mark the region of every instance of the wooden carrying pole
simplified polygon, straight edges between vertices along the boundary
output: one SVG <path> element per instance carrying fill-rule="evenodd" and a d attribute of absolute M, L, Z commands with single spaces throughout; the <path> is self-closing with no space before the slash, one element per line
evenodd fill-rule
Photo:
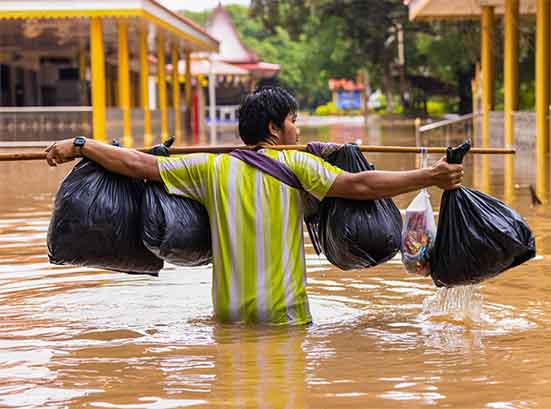
<path fill-rule="evenodd" d="M 359 147 L 362 152 L 393 153 L 423 153 L 421 152 L 445 154 L 447 149 L 444 147 L 431 147 L 423 148 L 419 147 L 391 146 L 380 146 L 360 145 Z M 237 149 L 251 149 L 254 147 L 241 145 L 229 145 L 227 146 L 194 146 L 173 148 L 169 149 L 171 154 L 208 153 L 227 153 Z M 43 160 L 47 157 L 45 152 L 25 152 L 23 153 L 0 153 L 0 161 Z M 468 152 L 473 154 L 500 155 L 510 155 L 516 152 L 514 148 L 471 148 Z M 307 145 L 275 145 L 269 147 L 270 149 L 281 150 L 297 150 L 304 151 Z M 140 148 L 139 150 L 146 153 L 150 148 Z"/>

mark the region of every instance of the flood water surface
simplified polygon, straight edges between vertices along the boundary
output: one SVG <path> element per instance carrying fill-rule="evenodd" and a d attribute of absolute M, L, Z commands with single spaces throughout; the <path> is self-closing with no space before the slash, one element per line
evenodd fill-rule
<path fill-rule="evenodd" d="M 314 323 L 308 327 L 282 328 L 221 325 L 212 320 L 211 267 L 193 268 L 166 266 L 159 278 L 121 274 L 77 267 L 49 265 L 47 257 L 46 236 L 55 190 L 72 165 L 49 169 L 43 162 L 1 163 L 0 228 L 0 408 L 411 408 L 423 407 L 462 408 L 551 408 L 551 283 L 550 210 L 547 206 L 531 207 L 527 189 L 517 189 L 511 203 L 528 221 L 537 235 L 538 258 L 475 287 L 438 291 L 430 279 L 408 275 L 397 258 L 371 270 L 340 271 L 307 247 L 308 287 Z M 381 169 L 402 169 L 415 167 L 415 157 L 379 154 L 368 157 Z M 410 135 L 392 131 L 369 143 L 410 144 Z M 466 185 L 477 187 L 477 163 L 472 160 L 467 163 Z M 503 198 L 498 162 L 491 175 L 493 195 Z M 350 138 L 368 139 L 366 130 L 346 129 Z M 398 207 L 405 208 L 414 194 L 397 198 Z M 431 190 L 434 208 L 439 206 L 439 192 Z"/>

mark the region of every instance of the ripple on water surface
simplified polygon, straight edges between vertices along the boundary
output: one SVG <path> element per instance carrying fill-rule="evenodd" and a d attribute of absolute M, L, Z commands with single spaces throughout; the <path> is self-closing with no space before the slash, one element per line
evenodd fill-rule
<path fill-rule="evenodd" d="M 29 194 L 10 188 L 0 201 L 0 407 L 25 408 L 172 408 L 191 407 L 220 408 L 231 407 L 302 408 L 343 407 L 404 408 L 433 406 L 471 408 L 518 408 L 551 407 L 551 372 L 549 368 L 551 312 L 548 248 L 542 245 L 539 258 L 476 287 L 448 290 L 436 289 L 429 279 L 406 275 L 398 259 L 371 270 L 342 272 L 331 266 L 325 258 L 310 254 L 307 258 L 310 301 L 314 324 L 306 328 L 278 328 L 217 325 L 212 319 L 210 267 L 186 269 L 168 265 L 159 278 L 134 276 L 76 267 L 48 265 L 45 241 L 53 192 L 63 172 L 47 175 L 46 192 L 36 183 Z M 551 211 L 525 208 L 525 212 L 539 239 L 545 241 L 548 235 Z M 17 171 L 3 173 L 15 181 Z M 398 204 L 407 206 L 408 196 Z"/>

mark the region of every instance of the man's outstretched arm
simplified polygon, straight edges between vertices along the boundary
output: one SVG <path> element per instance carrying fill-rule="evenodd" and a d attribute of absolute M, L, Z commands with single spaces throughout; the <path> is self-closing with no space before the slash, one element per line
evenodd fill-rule
<path fill-rule="evenodd" d="M 79 155 L 76 148 L 73 144 L 73 139 L 58 141 L 51 145 L 46 149 L 47 155 L 46 159 L 49 165 L 52 166 L 70 161 L 79 156 L 83 156 L 92 160 L 111 172 L 134 178 L 145 179 L 156 181 L 161 180 L 158 168 L 156 156 L 140 152 L 136 150 L 132 149 L 117 147 L 96 141 L 92 139 L 87 139 Z"/>
<path fill-rule="evenodd" d="M 460 186 L 463 176 L 463 165 L 449 164 L 442 159 L 430 167 L 408 171 L 368 171 L 356 173 L 343 172 L 337 176 L 326 196 L 331 197 L 338 197 L 359 200 L 373 200 L 386 198 L 432 186 L 437 186 L 446 190 L 454 189 Z"/>

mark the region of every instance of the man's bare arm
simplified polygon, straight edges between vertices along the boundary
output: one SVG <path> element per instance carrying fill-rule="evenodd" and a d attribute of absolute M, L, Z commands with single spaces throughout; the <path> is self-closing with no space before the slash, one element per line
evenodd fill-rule
<path fill-rule="evenodd" d="M 359 200 L 373 200 L 391 197 L 431 186 L 437 186 L 446 190 L 454 189 L 460 186 L 463 176 L 463 165 L 450 165 L 442 160 L 431 167 L 408 171 L 368 171 L 356 173 L 344 172 L 338 176 L 327 194 L 328 197 L 338 197 Z"/>
<path fill-rule="evenodd" d="M 134 178 L 146 179 L 154 181 L 159 181 L 161 180 L 157 164 L 157 157 L 149 154 L 143 153 L 133 149 L 123 148 L 117 147 L 99 142 L 91 139 L 87 139 L 85 144 L 81 149 L 82 156 L 89 158 L 111 172 Z M 49 165 L 52 166 L 70 161 L 78 156 L 76 148 L 73 144 L 73 139 L 56 142 L 46 149 L 47 155 L 46 159 Z"/>

